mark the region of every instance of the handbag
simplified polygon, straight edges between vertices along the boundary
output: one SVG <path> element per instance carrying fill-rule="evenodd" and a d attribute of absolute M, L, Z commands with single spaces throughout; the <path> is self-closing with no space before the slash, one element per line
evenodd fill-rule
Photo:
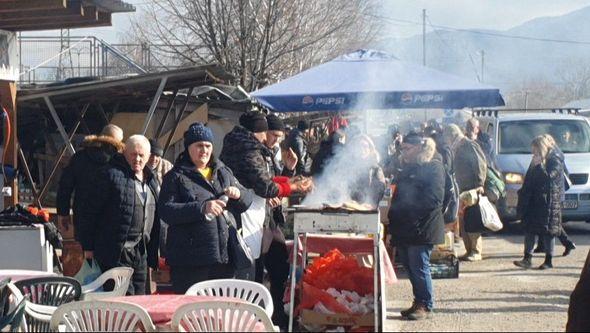
<path fill-rule="evenodd" d="M 481 233 L 489 231 L 497 231 L 503 228 L 502 223 L 493 205 L 487 198 L 487 197 L 479 195 L 478 197 L 478 201 L 475 205 L 465 208 L 464 217 L 464 228 L 467 233 Z"/>
<path fill-rule="evenodd" d="M 241 270 L 249 268 L 254 265 L 254 260 L 252 256 L 251 252 L 249 248 L 246 244 L 243 238 L 240 234 L 238 230 L 234 220 L 226 216 L 227 213 L 224 210 L 224 216 L 228 225 L 228 249 L 229 263 L 233 266 L 235 270 Z"/>
<path fill-rule="evenodd" d="M 486 196 L 480 196 L 478 204 L 480 209 L 482 221 L 484 227 L 491 231 L 495 232 L 500 230 L 504 227 L 502 223 L 494 205 L 490 202 Z"/>

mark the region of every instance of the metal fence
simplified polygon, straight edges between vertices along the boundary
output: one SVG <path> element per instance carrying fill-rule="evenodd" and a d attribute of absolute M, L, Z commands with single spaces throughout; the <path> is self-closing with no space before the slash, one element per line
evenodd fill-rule
<path fill-rule="evenodd" d="M 153 51 L 153 45 L 145 44 L 109 44 L 102 40 L 95 37 L 19 37 L 20 84 L 41 83 L 50 83 L 74 78 L 89 77 L 105 77 L 122 75 L 126 74 L 154 72 L 178 68 L 178 66 L 170 66 L 164 65 Z"/>

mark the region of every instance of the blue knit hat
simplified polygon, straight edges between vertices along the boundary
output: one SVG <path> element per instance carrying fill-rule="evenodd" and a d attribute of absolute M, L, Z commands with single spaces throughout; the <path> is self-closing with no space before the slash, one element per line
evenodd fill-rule
<path fill-rule="evenodd" d="M 209 142 L 213 143 L 213 133 L 210 128 L 206 127 L 203 123 L 197 122 L 192 124 L 191 124 L 187 130 L 184 134 L 184 145 L 186 150 L 193 143 L 203 141 Z"/>

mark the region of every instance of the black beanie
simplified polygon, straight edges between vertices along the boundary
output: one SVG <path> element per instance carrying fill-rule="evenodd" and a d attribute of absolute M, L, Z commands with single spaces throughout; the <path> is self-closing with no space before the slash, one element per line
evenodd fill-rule
<path fill-rule="evenodd" d="M 297 127 L 298 129 L 303 131 L 308 129 L 309 127 L 309 126 L 308 122 L 304 121 L 305 120 L 300 120 L 297 125 Z"/>
<path fill-rule="evenodd" d="M 203 124 L 199 122 L 191 124 L 187 130 L 184 134 L 184 145 L 186 150 L 192 143 L 204 141 L 213 143 L 213 133 L 210 128 L 207 127 Z"/>
<path fill-rule="evenodd" d="M 424 139 L 422 136 L 415 132 L 411 132 L 404 136 L 403 139 L 403 143 L 414 145 L 420 145 L 424 144 Z"/>
<path fill-rule="evenodd" d="M 163 156 L 163 150 L 162 148 L 155 139 L 150 139 L 149 142 L 150 142 L 151 150 L 151 154 L 161 157 Z"/>
<path fill-rule="evenodd" d="M 266 118 L 268 125 L 268 129 L 272 131 L 285 131 L 285 127 L 283 122 L 279 117 L 275 115 L 270 114 L 266 116 Z"/>
<path fill-rule="evenodd" d="M 266 117 L 263 113 L 259 112 L 248 112 L 241 115 L 239 121 L 240 125 L 252 132 L 257 133 L 264 132 L 268 130 L 268 125 Z"/>

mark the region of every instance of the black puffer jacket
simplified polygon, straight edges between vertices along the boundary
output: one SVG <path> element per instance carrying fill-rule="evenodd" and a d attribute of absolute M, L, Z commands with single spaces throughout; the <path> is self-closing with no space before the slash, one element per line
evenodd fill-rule
<path fill-rule="evenodd" d="M 273 182 L 272 178 L 274 169 L 272 158 L 272 152 L 255 138 L 251 132 L 241 126 L 237 126 L 225 136 L 222 150 L 220 156 L 221 161 L 232 170 L 236 178 L 245 188 L 252 189 L 255 194 L 263 198 L 276 198 L 279 194 L 279 186 Z"/>
<path fill-rule="evenodd" d="M 123 149 L 123 144 L 108 136 L 100 136 L 90 135 L 85 138 L 81 146 L 81 150 L 77 151 L 72 157 L 68 165 L 63 169 L 57 193 L 56 203 L 58 216 L 66 216 L 70 214 L 71 202 L 72 193 L 74 194 L 73 207 L 73 220 L 77 239 L 78 235 L 79 224 L 84 222 L 80 218 L 79 213 L 90 201 L 89 193 L 93 187 L 93 182 L 100 168 L 104 167 L 109 162 L 113 155 Z"/>
<path fill-rule="evenodd" d="M 388 215 L 390 232 L 394 246 L 410 246 L 436 244 L 442 243 L 444 239 L 444 225 L 442 207 L 444 195 L 445 175 L 444 167 L 440 161 L 433 160 L 422 164 L 405 165 L 396 183 L 396 191 L 392 200 Z"/>
<path fill-rule="evenodd" d="M 81 210 L 80 219 L 84 222 L 79 230 L 80 242 L 84 250 L 94 251 L 94 256 L 103 267 L 115 267 L 120 258 L 124 245 L 133 222 L 133 215 L 137 198 L 134 173 L 122 154 L 115 154 L 110 162 L 98 172 L 93 188 L 90 193 L 90 199 L 85 208 Z M 158 261 L 158 253 L 160 226 L 160 221 L 157 210 L 149 237 L 149 241 L 146 245 L 149 267 L 156 268 Z M 144 170 L 145 180 L 157 202 L 158 198 L 158 184 L 150 169 L 147 166 Z"/>
<path fill-rule="evenodd" d="M 228 263 L 228 222 L 224 216 L 220 216 L 211 221 L 207 221 L 202 211 L 202 207 L 207 201 L 219 198 L 227 187 L 234 186 L 240 190 L 241 196 L 239 200 L 229 200 L 225 216 L 235 221 L 235 217 L 248 209 L 252 201 L 251 191 L 244 188 L 236 179 L 230 169 L 220 161 L 215 161 L 210 164 L 213 170 L 211 182 L 207 181 L 190 160 L 188 156 L 183 154 L 179 157 L 173 169 L 164 176 L 159 203 L 160 217 L 169 225 L 167 243 L 167 263 L 172 266 L 204 266 Z"/>
<path fill-rule="evenodd" d="M 286 140 L 286 145 L 294 151 L 298 158 L 296 169 L 296 175 L 309 175 L 311 171 L 312 160 L 309 154 L 307 142 L 302 131 L 298 129 L 293 129 L 289 134 Z"/>
<path fill-rule="evenodd" d="M 561 223 L 561 204 L 564 194 L 564 166 L 563 155 L 556 150 L 549 152 L 545 165 L 541 164 L 529 167 L 522 187 L 519 191 L 519 197 L 517 209 L 519 214 L 522 218 L 526 231 L 535 234 L 543 234 L 558 235 Z"/>

